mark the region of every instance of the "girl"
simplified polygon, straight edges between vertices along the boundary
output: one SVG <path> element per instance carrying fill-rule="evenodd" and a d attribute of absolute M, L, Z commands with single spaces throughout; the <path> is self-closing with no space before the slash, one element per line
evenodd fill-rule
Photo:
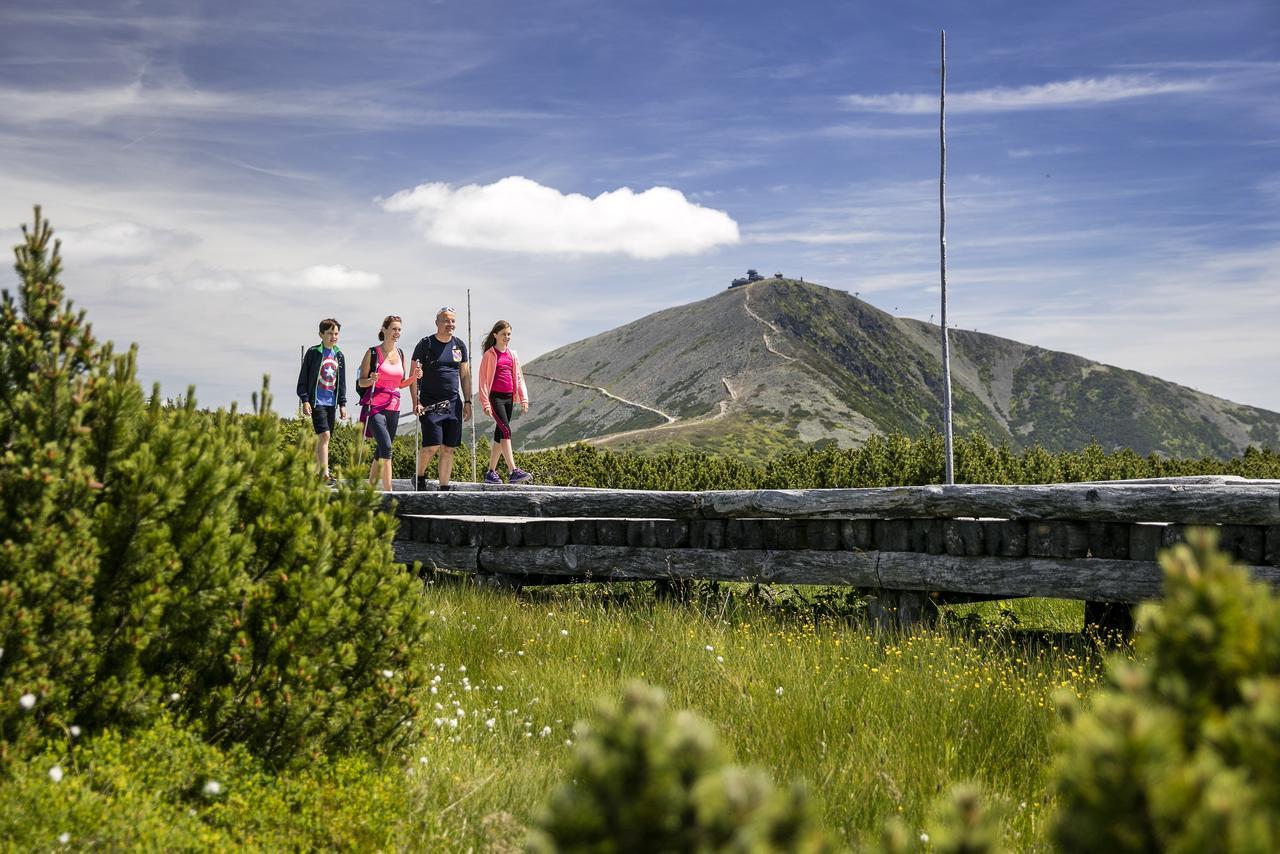
<path fill-rule="evenodd" d="M 523 414 L 529 410 L 528 394 L 519 359 L 509 345 L 512 334 L 511 324 L 500 319 L 483 341 L 483 354 L 479 372 L 479 396 L 484 412 L 494 418 L 496 423 L 488 468 L 484 478 L 484 483 L 497 484 L 503 482 L 496 471 L 499 455 L 505 457 L 509 473 L 508 482 L 514 485 L 532 480 L 531 475 L 515 466 L 511 440 L 510 421 L 514 404 L 518 403 Z"/>
<path fill-rule="evenodd" d="M 401 317 L 388 315 L 382 323 L 378 337 L 382 344 L 371 348 L 364 354 L 356 384 L 361 393 L 362 409 L 360 419 L 365 425 L 364 438 L 373 437 L 376 445 L 375 457 L 371 464 L 369 482 L 374 485 L 381 478 L 384 491 L 392 491 L 392 442 L 396 434 L 400 409 L 400 389 L 410 385 L 420 377 L 420 370 L 416 365 L 407 372 L 403 353 L 396 345 L 401 335 Z"/>

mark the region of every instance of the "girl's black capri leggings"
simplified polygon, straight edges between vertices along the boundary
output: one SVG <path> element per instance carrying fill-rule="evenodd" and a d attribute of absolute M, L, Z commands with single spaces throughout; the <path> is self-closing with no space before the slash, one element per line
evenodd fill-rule
<path fill-rule="evenodd" d="M 490 405 L 495 421 L 494 441 L 499 442 L 511 438 L 510 421 L 513 410 L 513 393 L 490 393 Z"/>

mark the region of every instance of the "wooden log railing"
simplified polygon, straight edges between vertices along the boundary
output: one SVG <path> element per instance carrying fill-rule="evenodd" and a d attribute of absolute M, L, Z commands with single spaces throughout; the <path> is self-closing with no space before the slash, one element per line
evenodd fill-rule
<path fill-rule="evenodd" d="M 389 497 L 402 521 L 395 545 L 398 559 L 435 569 L 498 575 L 515 583 L 546 583 L 569 580 L 702 579 L 851 586 L 878 590 L 929 592 L 938 601 L 1035 596 L 1128 604 L 1160 595 L 1161 575 L 1156 559 L 1159 550 L 1182 539 L 1188 525 L 1218 526 L 1221 545 L 1261 577 L 1280 584 L 1280 482 L 1224 477 L 1194 478 L 1023 486 L 973 485 L 850 489 L 675 492 L 492 487 L 445 492 L 397 493 Z"/>

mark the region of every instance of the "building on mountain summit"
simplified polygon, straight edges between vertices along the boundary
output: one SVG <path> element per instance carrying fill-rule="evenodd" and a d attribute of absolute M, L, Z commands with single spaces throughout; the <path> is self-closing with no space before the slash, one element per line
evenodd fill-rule
<path fill-rule="evenodd" d="M 746 277 L 742 277 L 736 278 L 731 281 L 730 288 L 742 286 L 754 282 L 763 280 L 765 277 L 760 274 L 756 269 L 748 269 Z M 781 274 L 775 274 L 775 278 L 782 278 Z"/>

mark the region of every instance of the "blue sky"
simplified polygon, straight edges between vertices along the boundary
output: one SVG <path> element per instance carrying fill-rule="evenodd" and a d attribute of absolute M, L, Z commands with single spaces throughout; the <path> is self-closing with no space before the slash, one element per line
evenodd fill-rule
<path fill-rule="evenodd" d="M 403 315 L 407 345 L 429 331 L 435 309 L 472 300 L 475 339 L 498 317 L 511 320 L 524 359 L 660 309 L 710 296 L 750 266 L 848 290 L 890 312 L 928 320 L 937 313 L 938 31 L 948 37 L 948 279 L 953 323 L 1164 377 L 1235 401 L 1280 411 L 1280 281 L 1280 5 L 1259 2 L 1065 3 L 607 2 L 120 2 L 98 2 L 6 5 L 0 16 L 0 219 L 12 241 L 39 202 L 65 240 L 66 284 L 102 336 L 140 344 L 141 375 L 171 397 L 193 383 L 202 404 L 245 402 L 268 372 L 281 409 L 291 411 L 299 344 L 314 342 L 317 319 L 337 315 L 348 351 L 371 344 L 384 314 Z"/>

